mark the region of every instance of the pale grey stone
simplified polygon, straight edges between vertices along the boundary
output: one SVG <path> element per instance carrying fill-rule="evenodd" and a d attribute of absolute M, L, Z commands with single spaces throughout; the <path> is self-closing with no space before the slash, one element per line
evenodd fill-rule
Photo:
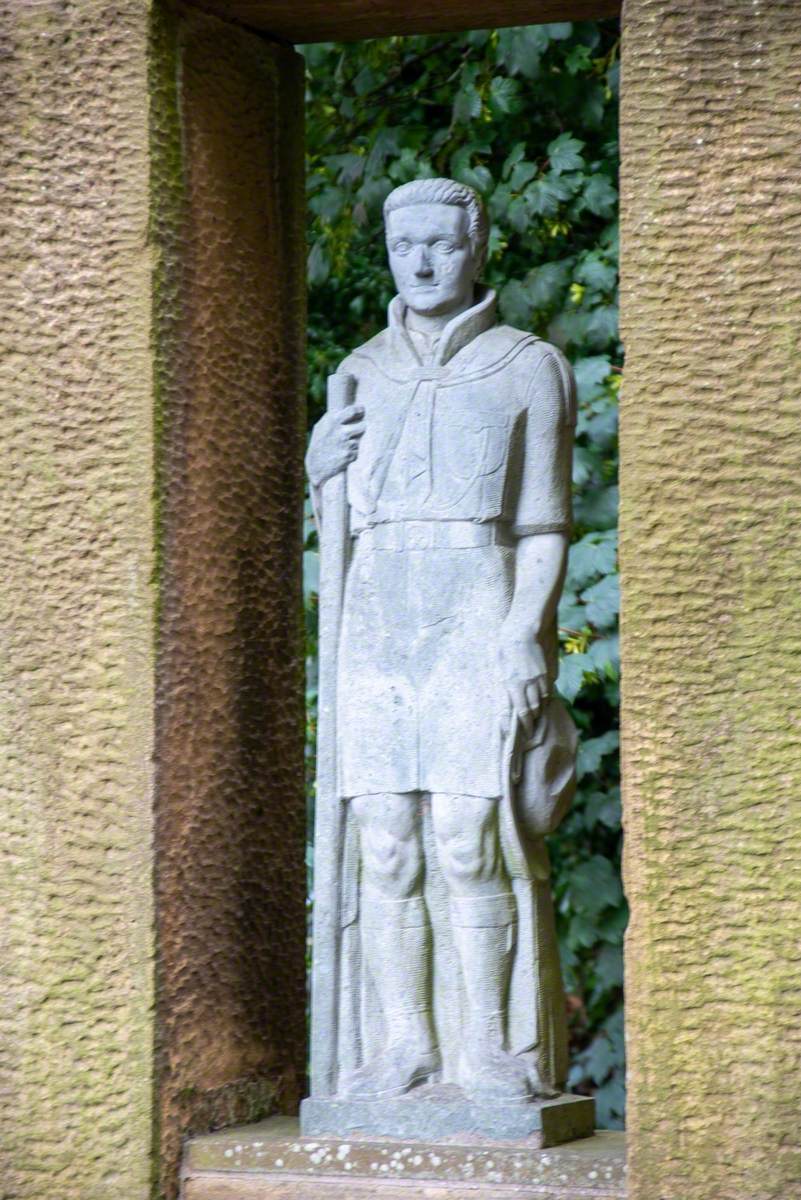
<path fill-rule="evenodd" d="M 534 1138 L 542 1149 L 594 1134 L 594 1102 L 590 1097 L 562 1096 L 555 1099 L 521 1104 L 477 1104 L 467 1099 L 462 1089 L 453 1085 L 427 1085 L 412 1090 L 400 1099 L 362 1101 L 346 1099 L 307 1099 L 302 1103 L 301 1119 L 304 1133 L 310 1135 L 379 1135 L 407 1140 L 433 1142 L 441 1139 L 473 1135 L 487 1140 L 512 1141 Z"/>
<path fill-rule="evenodd" d="M 329 383 L 329 411 L 314 430 L 307 461 L 321 534 L 319 758 L 316 819 L 312 1023 L 312 1101 L 304 1107 L 304 1128 L 338 1113 L 344 1127 L 369 1112 L 374 1133 L 420 1118 L 420 1092 L 427 1089 L 429 1118 L 445 1129 L 486 1120 L 504 1128 L 536 1129 L 540 1100 L 562 1092 L 567 1072 L 567 1033 L 544 838 L 563 817 L 574 792 L 575 729 L 554 688 L 557 667 L 556 608 L 562 584 L 571 520 L 571 463 L 576 394 L 570 368 L 558 350 L 532 335 L 497 323 L 494 293 L 476 283 L 486 248 L 486 218 L 473 191 L 449 180 L 425 180 L 396 189 L 384 208 L 390 264 L 398 290 L 384 331 L 349 356 Z"/>

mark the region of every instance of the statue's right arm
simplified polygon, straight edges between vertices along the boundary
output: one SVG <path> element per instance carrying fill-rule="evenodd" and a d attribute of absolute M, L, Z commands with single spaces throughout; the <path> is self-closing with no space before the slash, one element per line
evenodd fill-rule
<path fill-rule="evenodd" d="M 345 469 L 357 457 L 359 440 L 364 432 L 364 408 L 357 404 L 353 404 L 337 412 L 326 412 L 315 425 L 306 458 L 307 473 L 313 487 L 320 489 L 327 480 Z"/>
<path fill-rule="evenodd" d="M 353 404 L 338 412 L 326 412 L 314 427 L 306 459 L 306 469 L 310 481 L 312 502 L 319 530 L 321 524 L 321 499 L 323 486 L 328 479 L 345 470 L 357 458 L 359 441 L 364 432 L 364 408 L 357 404 Z"/>

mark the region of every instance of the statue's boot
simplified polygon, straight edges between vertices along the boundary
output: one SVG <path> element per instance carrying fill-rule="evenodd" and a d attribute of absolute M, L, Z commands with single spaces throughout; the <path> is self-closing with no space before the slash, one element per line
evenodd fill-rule
<path fill-rule="evenodd" d="M 529 1063 L 506 1050 L 506 1013 L 510 973 L 516 938 L 516 909 L 513 894 L 506 892 L 488 896 L 452 897 L 450 907 L 453 933 L 462 968 L 467 1004 L 467 1019 L 460 1059 L 459 1080 L 467 1095 L 476 1102 L 503 1103 L 528 1102 L 544 1092 Z"/>
<path fill-rule="evenodd" d="M 377 1099 L 401 1095 L 416 1086 L 439 1078 L 441 1059 L 434 1040 L 431 1018 L 430 969 L 431 939 L 427 910 L 422 895 L 399 901 L 390 900 L 366 888 L 362 896 L 361 917 L 363 948 L 369 970 L 379 997 L 384 1018 L 385 1036 L 381 1052 L 340 1080 L 339 1094 L 356 1099 Z"/>

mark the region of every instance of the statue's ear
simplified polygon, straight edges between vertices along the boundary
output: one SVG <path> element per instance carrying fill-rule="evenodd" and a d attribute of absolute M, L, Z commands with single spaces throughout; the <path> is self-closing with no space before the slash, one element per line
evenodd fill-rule
<path fill-rule="evenodd" d="M 473 273 L 474 283 L 477 284 L 481 283 L 481 278 L 486 264 L 487 254 L 487 246 L 477 247 L 472 245 L 473 254 L 474 268 Z"/>

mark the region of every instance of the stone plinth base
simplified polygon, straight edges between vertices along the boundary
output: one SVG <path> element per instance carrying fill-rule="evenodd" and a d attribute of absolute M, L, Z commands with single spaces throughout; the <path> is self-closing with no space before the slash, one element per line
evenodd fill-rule
<path fill-rule="evenodd" d="M 306 1099 L 301 1106 L 301 1128 L 303 1136 L 314 1135 L 354 1136 L 367 1135 L 434 1142 L 441 1139 L 475 1135 L 494 1140 L 528 1140 L 530 1145 L 544 1148 L 593 1135 L 595 1122 L 594 1100 L 584 1097 L 565 1095 L 553 1100 L 527 1104 L 480 1104 L 469 1102 L 458 1087 L 440 1084 L 418 1088 L 402 1097 L 386 1100 L 361 1101 L 344 1099 Z"/>
<path fill-rule="evenodd" d="M 535 1137 L 519 1142 L 495 1142 L 473 1135 L 441 1142 L 365 1137 L 316 1137 L 300 1134 L 297 1120 L 277 1118 L 261 1123 L 191 1140 L 186 1149 L 181 1200 L 473 1200 L 625 1200 L 624 1134 L 605 1132 L 553 1150 L 538 1149 Z"/>

